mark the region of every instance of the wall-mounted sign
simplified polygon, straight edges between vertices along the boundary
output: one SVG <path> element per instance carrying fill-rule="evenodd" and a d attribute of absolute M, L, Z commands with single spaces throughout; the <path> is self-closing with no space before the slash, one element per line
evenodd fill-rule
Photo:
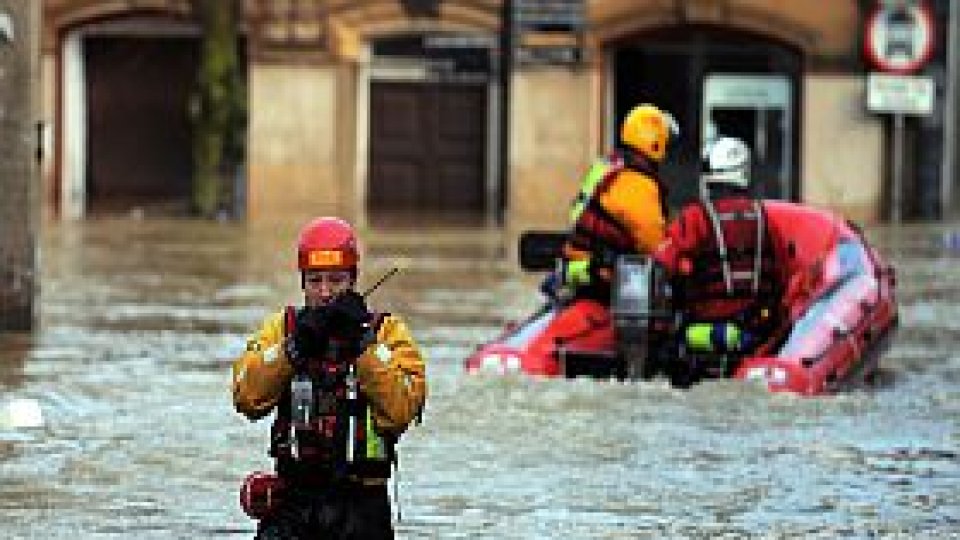
<path fill-rule="evenodd" d="M 934 20 L 925 2 L 921 0 L 909 0 L 893 1 L 879 1 L 867 19 L 864 35 L 864 47 L 866 56 L 876 69 L 890 73 L 909 74 L 922 68 L 929 60 L 933 52 L 935 37 L 935 27 Z"/>
<path fill-rule="evenodd" d="M 513 19 L 516 28 L 521 31 L 557 31 L 576 32 L 580 30 L 584 23 L 584 0 L 514 0 L 512 5 L 513 9 Z"/>
<path fill-rule="evenodd" d="M 871 112 L 893 114 L 922 115 L 929 115 L 934 111 L 935 85 L 932 77 L 915 76 L 879 73 L 870 73 L 868 77 L 867 92 L 867 107 Z"/>
<path fill-rule="evenodd" d="M 427 80 L 457 82 L 481 82 L 489 80 L 494 71 L 493 54 L 498 44 L 496 37 L 482 34 L 436 33 L 402 35 L 382 38 L 374 41 L 372 45 L 374 77 L 381 80 Z"/>
<path fill-rule="evenodd" d="M 512 7 L 513 39 L 516 62 L 520 64 L 574 64 L 582 61 L 586 14 L 585 7 L 585 0 L 513 0 Z"/>

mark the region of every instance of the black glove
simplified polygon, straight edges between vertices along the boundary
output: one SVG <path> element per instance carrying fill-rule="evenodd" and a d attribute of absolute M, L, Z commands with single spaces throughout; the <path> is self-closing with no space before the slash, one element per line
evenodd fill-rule
<path fill-rule="evenodd" d="M 618 256 L 617 253 L 609 249 L 600 248 L 592 253 L 590 261 L 589 270 L 591 278 L 595 280 L 599 276 L 598 271 L 603 268 L 611 270 L 615 269 Z"/>
<path fill-rule="evenodd" d="M 308 359 L 322 355 L 326 350 L 329 339 L 328 324 L 327 320 L 328 314 L 326 308 L 302 307 L 297 313 L 293 330 L 284 343 L 284 350 L 288 359 L 295 368 L 303 367 Z"/>
<path fill-rule="evenodd" d="M 370 324 L 373 317 L 367 306 L 363 297 L 352 289 L 341 294 L 332 302 L 326 306 L 327 314 L 326 320 L 330 334 L 342 341 L 346 348 L 347 355 L 352 358 L 358 356 L 366 347 L 370 338 Z"/>

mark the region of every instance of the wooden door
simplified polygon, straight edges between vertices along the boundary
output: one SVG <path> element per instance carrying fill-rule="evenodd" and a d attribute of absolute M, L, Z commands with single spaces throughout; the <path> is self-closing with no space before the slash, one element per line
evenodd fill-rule
<path fill-rule="evenodd" d="M 188 115 L 189 97 L 197 68 L 198 40 L 191 38 L 111 37 L 88 37 L 84 43 L 87 87 L 88 149 L 87 186 L 89 209 L 92 213 L 126 211 L 135 206 L 174 206 L 184 210 L 190 199 L 192 169 L 191 127 Z"/>
<path fill-rule="evenodd" d="M 426 82 L 377 82 L 371 84 L 370 172 L 368 210 L 373 221 L 405 216 L 448 221 L 475 221 L 483 217 L 485 209 L 487 114 L 486 86 L 480 85 L 460 85 Z"/>

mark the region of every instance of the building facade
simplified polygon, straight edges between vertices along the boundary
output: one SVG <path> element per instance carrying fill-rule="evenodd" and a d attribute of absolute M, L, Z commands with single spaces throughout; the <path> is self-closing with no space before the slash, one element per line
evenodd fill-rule
<path fill-rule="evenodd" d="M 889 216 L 891 121 L 867 110 L 863 26 L 877 5 L 873 0 L 779 0 L 592 0 L 559 3 L 562 15 L 534 13 L 524 0 L 245 0 L 242 34 L 247 65 L 248 117 L 245 173 L 239 177 L 236 204 L 251 221 L 278 215 L 340 213 L 371 224 L 421 223 L 426 219 L 459 224 L 560 225 L 589 161 L 615 146 L 618 121 L 633 104 L 650 101 L 675 113 L 683 133 L 676 156 L 664 167 L 677 203 L 693 192 L 702 142 L 714 132 L 748 139 L 756 155 L 755 172 L 764 195 L 807 202 L 835 209 L 858 221 L 873 222 Z M 42 75 L 47 158 L 44 163 L 45 214 L 68 219 L 135 208 L 175 208 L 188 196 L 190 181 L 189 111 L 199 34 L 187 0 L 44 0 Z M 901 152 L 904 218 L 935 218 L 950 205 L 956 179 L 942 164 L 951 152 L 949 102 L 948 33 L 941 30 L 929 70 L 937 81 L 937 102 L 932 116 L 906 120 Z M 927 2 L 936 21 L 946 23 L 949 1 Z"/>

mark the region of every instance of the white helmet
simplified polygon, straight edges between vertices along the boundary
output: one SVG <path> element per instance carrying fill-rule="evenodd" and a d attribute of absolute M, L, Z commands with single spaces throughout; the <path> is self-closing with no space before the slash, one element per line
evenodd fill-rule
<path fill-rule="evenodd" d="M 749 177 L 751 156 L 748 146 L 738 138 L 721 136 L 708 143 L 704 153 L 708 171 L 704 173 L 702 179 L 705 184 L 727 184 L 742 188 L 748 188 L 750 181 Z"/>

